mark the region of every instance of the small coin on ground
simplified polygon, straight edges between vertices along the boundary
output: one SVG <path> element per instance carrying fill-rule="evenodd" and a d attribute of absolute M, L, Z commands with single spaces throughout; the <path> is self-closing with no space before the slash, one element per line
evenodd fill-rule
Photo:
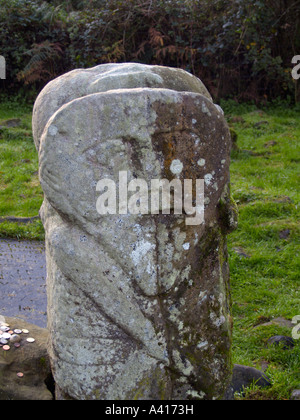
<path fill-rule="evenodd" d="M 25 375 L 21 372 L 18 372 L 17 375 L 20 379 L 21 378 Z"/>
<path fill-rule="evenodd" d="M 25 340 L 30 343 L 36 342 L 35 341 L 35 339 L 31 337 L 30 337 Z"/>
<path fill-rule="evenodd" d="M 13 343 L 19 342 L 21 341 L 21 337 L 17 334 L 13 334 L 10 339 L 10 342 Z"/>
<path fill-rule="evenodd" d="M 21 334 L 22 332 L 22 330 L 20 329 L 15 329 L 14 332 L 16 334 Z"/>
<path fill-rule="evenodd" d="M 8 326 L 4 326 L 4 325 L 0 327 L 0 329 L 2 332 L 6 332 L 9 331 L 9 327 Z"/>
<path fill-rule="evenodd" d="M 28 334 L 29 332 L 30 331 L 26 329 L 22 329 L 22 331 L 24 334 Z"/>
<path fill-rule="evenodd" d="M 4 351 L 6 351 L 10 350 L 10 346 L 6 345 L 4 345 L 3 348 Z"/>

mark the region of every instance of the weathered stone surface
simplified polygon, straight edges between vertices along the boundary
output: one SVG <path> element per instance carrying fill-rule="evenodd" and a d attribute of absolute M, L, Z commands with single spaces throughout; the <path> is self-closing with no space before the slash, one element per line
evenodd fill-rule
<path fill-rule="evenodd" d="M 12 128 L 17 127 L 21 124 L 21 120 L 19 119 L 11 119 L 3 121 L 2 121 L 0 125 L 0 128 L 5 127 Z"/>
<path fill-rule="evenodd" d="M 295 390 L 292 392 L 291 399 L 292 400 L 300 400 L 300 390 Z"/>
<path fill-rule="evenodd" d="M 282 345 L 282 348 L 285 350 L 292 348 L 295 346 L 295 342 L 293 338 L 287 336 L 277 335 L 278 336 L 274 336 L 268 339 L 267 344 L 269 346 L 275 345 L 276 346 Z"/>
<path fill-rule="evenodd" d="M 11 329 L 28 329 L 31 335 L 19 334 L 19 340 L 14 339 L 9 341 L 10 351 L 5 351 L 0 347 L 0 400 L 52 400 L 53 396 L 46 386 L 46 382 L 51 376 L 50 364 L 47 351 L 48 331 L 44 329 L 17 318 L 5 317 L 5 322 L 8 323 Z M 35 339 L 34 343 L 28 343 L 26 340 L 29 336 Z M 14 348 L 14 342 L 19 342 L 20 348 Z M 23 377 L 16 376 L 19 372 L 23 373 Z"/>
<path fill-rule="evenodd" d="M 269 378 L 262 372 L 252 367 L 240 365 L 234 365 L 233 373 L 231 382 L 225 394 L 224 400 L 234 400 L 234 393 L 243 393 L 244 389 L 254 384 L 258 386 L 263 388 L 268 387 L 272 385 Z"/>
<path fill-rule="evenodd" d="M 257 323 L 259 324 L 255 325 L 255 328 L 260 327 L 266 327 L 276 325 L 281 327 L 285 327 L 290 329 L 291 330 L 292 330 L 294 326 L 293 322 L 282 317 L 277 317 L 279 318 L 275 318 L 267 322 L 263 323 Z"/>
<path fill-rule="evenodd" d="M 211 100 L 211 96 L 201 81 L 188 73 L 180 69 L 169 68 L 161 66 L 147 66 L 136 63 L 126 63 L 122 64 L 107 64 L 88 69 L 76 69 L 50 82 L 44 89 L 41 95 L 37 98 L 33 112 L 33 133 L 37 147 L 46 124 L 52 115 L 63 105 L 70 102 L 75 99 L 94 93 L 105 92 L 112 90 L 140 88 L 160 88 L 199 93 Z"/>
<path fill-rule="evenodd" d="M 230 291 L 226 241 L 226 234 L 236 226 L 236 210 L 229 195 L 229 176 L 230 134 L 221 110 L 213 104 L 209 95 L 199 80 L 181 70 L 126 64 L 101 66 L 91 69 L 72 72 L 50 83 L 40 95 L 35 106 L 33 121 L 35 140 L 39 153 L 41 183 L 45 194 L 45 199 L 41 212 L 46 232 L 48 303 L 48 326 L 51 336 L 49 349 L 58 398 L 89 399 L 203 399 L 221 398 L 230 380 L 231 370 L 230 352 L 231 342 Z M 96 191 L 98 181 L 106 178 L 114 180 L 119 188 L 119 171 L 127 172 L 129 181 L 142 178 L 149 183 L 154 179 L 205 179 L 205 223 L 198 226 L 186 225 L 187 215 L 165 214 L 154 215 L 132 214 L 98 215 L 95 206 L 100 193 Z"/>

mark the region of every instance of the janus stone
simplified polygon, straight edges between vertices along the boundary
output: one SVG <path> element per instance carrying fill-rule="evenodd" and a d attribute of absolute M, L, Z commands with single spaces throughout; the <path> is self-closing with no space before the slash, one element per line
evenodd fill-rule
<path fill-rule="evenodd" d="M 231 338 L 230 291 L 226 236 L 236 225 L 236 211 L 230 196 L 229 158 L 231 143 L 229 131 L 220 107 L 214 105 L 208 92 L 200 80 L 182 70 L 156 66 L 133 64 L 103 64 L 92 69 L 72 71 L 49 83 L 36 100 L 33 118 L 34 137 L 39 156 L 39 174 L 45 197 L 41 212 L 46 233 L 49 351 L 58 399 L 148 399 L 171 400 L 222 398 L 231 376 Z M 120 174 L 126 174 L 128 183 L 140 179 L 151 185 L 151 180 L 192 180 L 204 180 L 204 221 L 200 224 L 191 224 L 192 213 L 168 211 L 171 214 L 150 214 L 137 214 L 117 209 L 116 214 L 99 214 L 96 207 L 101 193 L 97 190 L 98 180 L 113 180 L 120 195 L 133 194 L 121 185 Z"/>

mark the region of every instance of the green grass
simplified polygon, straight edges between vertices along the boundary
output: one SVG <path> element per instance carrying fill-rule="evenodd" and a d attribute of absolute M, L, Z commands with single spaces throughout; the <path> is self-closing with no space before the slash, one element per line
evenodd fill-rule
<path fill-rule="evenodd" d="M 0 218 L 8 216 L 25 217 L 37 216 L 43 200 L 43 195 L 38 178 L 38 156 L 33 142 L 31 124 L 31 119 L 32 107 L 31 107 L 7 100 L 0 103 L 0 126 L 6 121 L 10 119 L 20 119 L 20 124 L 16 127 L 9 128 L 5 127 L 0 129 Z M 5 222 L 0 224 L 0 237 L 15 237 L 19 239 L 43 239 L 44 233 L 42 225 L 40 221 L 35 221 L 34 223 L 27 225 Z"/>
<path fill-rule="evenodd" d="M 234 327 L 233 356 L 235 363 L 258 367 L 267 362 L 269 366 L 267 372 L 274 386 L 267 390 L 248 389 L 247 399 L 289 399 L 292 390 L 300 388 L 300 346 L 298 341 L 293 350 L 284 350 L 280 348 L 266 348 L 266 340 L 274 335 L 284 335 L 291 336 L 291 329 L 275 326 L 261 327 L 256 325 L 280 317 L 290 320 L 295 316 L 300 314 L 300 228 L 299 224 L 300 198 L 299 192 L 300 128 L 299 109 L 294 110 L 283 107 L 261 111 L 247 109 L 240 113 L 238 108 L 229 110 L 233 118 L 228 118 L 237 133 L 239 150 L 232 153 L 231 173 L 232 193 L 239 207 L 239 229 L 229 236 L 229 249 L 233 304 Z"/>
<path fill-rule="evenodd" d="M 299 108 L 290 109 L 286 105 L 258 110 L 254 106 L 242 105 L 237 106 L 234 102 L 222 103 L 230 124 L 238 134 L 238 144 L 239 150 L 232 153 L 231 173 L 232 193 L 239 207 L 239 229 L 228 237 L 232 290 L 234 326 L 233 349 L 233 362 L 259 368 L 264 364 L 268 364 L 267 374 L 270 378 L 273 386 L 268 389 L 259 390 L 255 385 L 247 390 L 245 399 L 289 400 L 292 390 L 300 388 L 300 342 L 292 350 L 284 350 L 280 347 L 267 348 L 265 343 L 273 335 L 291 335 L 291 329 L 277 326 L 261 326 L 265 321 L 280 317 L 290 320 L 295 316 L 300 314 L 300 275 L 300 258 L 299 195 L 300 127 Z M 28 217 L 37 215 L 43 199 L 42 191 L 37 178 L 38 160 L 31 133 L 31 107 L 21 106 L 16 101 L 0 103 L 0 122 L 12 118 L 21 118 L 21 126 L 14 128 L 0 129 L 0 216 L 17 216 Z M 40 220 L 28 225 L 6 222 L 0 224 L 0 236 L 6 236 L 31 239 L 44 239 L 44 232 Z"/>

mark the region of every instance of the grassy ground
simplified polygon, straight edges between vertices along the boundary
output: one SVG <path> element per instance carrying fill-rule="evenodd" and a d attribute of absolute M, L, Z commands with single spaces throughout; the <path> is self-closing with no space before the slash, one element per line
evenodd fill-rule
<path fill-rule="evenodd" d="M 235 363 L 259 367 L 268 365 L 267 374 L 272 379 L 273 387 L 264 391 L 257 391 L 254 387 L 248 398 L 269 399 L 289 399 L 292 389 L 300 389 L 300 346 L 299 340 L 294 349 L 266 348 L 266 340 L 275 335 L 284 335 L 291 336 L 291 327 L 281 327 L 276 325 L 262 326 L 270 320 L 280 317 L 289 320 L 300 314 L 300 237 L 299 214 L 300 197 L 299 193 L 300 129 L 299 109 L 292 110 L 284 107 L 262 111 L 245 107 L 230 106 L 228 102 L 224 107 L 230 123 L 235 129 L 238 135 L 238 149 L 232 153 L 231 175 L 232 179 L 232 191 L 239 208 L 239 229 L 229 237 L 229 246 L 233 301 L 234 329 L 233 352 Z"/>
<path fill-rule="evenodd" d="M 0 102 L 0 126 L 4 127 L 0 129 L 0 218 L 9 216 L 26 217 L 30 217 L 38 215 L 39 209 L 43 200 L 43 195 L 38 178 L 38 158 L 36 150 L 33 143 L 31 127 L 31 117 L 32 107 L 21 105 L 17 102 L 11 101 Z M 36 221 L 28 225 L 8 222 L 0 223 L 0 237 L 6 236 L 15 237 L 19 239 L 43 239 L 44 233 L 42 225 L 40 221 Z M 17 127 L 7 127 L 2 123 L 12 119 L 20 120 Z"/>
<path fill-rule="evenodd" d="M 234 363 L 260 368 L 264 366 L 273 386 L 265 390 L 260 390 L 254 386 L 247 391 L 246 399 L 289 399 L 293 389 L 300 389 L 300 344 L 298 339 L 293 349 L 285 350 L 281 347 L 266 347 L 267 339 L 275 335 L 292 335 L 291 326 L 285 327 L 274 325 L 264 326 L 268 321 L 279 317 L 289 320 L 300 314 L 300 275 L 299 179 L 300 143 L 300 128 L 299 109 L 290 109 L 286 106 L 261 110 L 243 105 L 237 106 L 232 102 L 225 102 L 223 106 L 230 124 L 238 134 L 238 150 L 233 151 L 231 169 L 233 195 L 239 207 L 239 229 L 229 237 L 229 248 L 232 288 L 234 325 L 233 354 Z M 37 215 L 43 198 L 37 175 L 38 163 L 31 132 L 31 108 L 11 101 L 0 103 L 0 127 L 2 121 L 12 118 L 18 118 L 22 121 L 17 128 L 0 128 L 0 218 L 4 216 L 18 216 L 27 217 Z M 10 236 L 22 239 L 43 239 L 44 233 L 40 220 L 28 225 L 6 222 L 0 224 L 0 237 Z"/>

